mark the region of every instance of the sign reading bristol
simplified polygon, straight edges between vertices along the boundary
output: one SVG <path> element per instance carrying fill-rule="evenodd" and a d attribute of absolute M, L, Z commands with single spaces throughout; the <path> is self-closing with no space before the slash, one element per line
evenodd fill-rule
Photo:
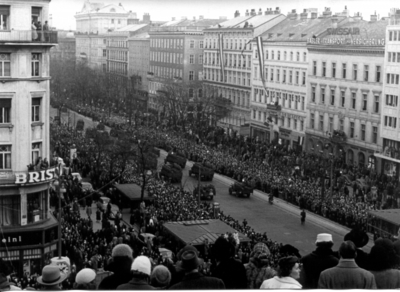
<path fill-rule="evenodd" d="M 15 184 L 20 184 L 31 183 L 42 182 L 50 180 L 54 178 L 54 176 L 55 168 L 45 170 L 28 172 L 26 173 L 15 173 Z"/>

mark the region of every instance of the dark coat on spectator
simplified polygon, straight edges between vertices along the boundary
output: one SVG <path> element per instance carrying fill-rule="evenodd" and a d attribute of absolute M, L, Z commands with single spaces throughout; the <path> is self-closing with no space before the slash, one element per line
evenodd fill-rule
<path fill-rule="evenodd" d="M 229 258 L 231 259 L 224 260 L 213 270 L 211 274 L 212 276 L 220 279 L 224 282 L 226 289 L 247 289 L 247 280 L 246 271 L 244 265 L 239 261 L 233 258 Z"/>
<path fill-rule="evenodd" d="M 192 273 L 185 275 L 185 276 L 182 280 L 182 281 L 174 285 L 169 288 L 171 290 L 199 290 L 212 289 L 214 290 L 225 289 L 225 286 L 222 280 L 212 277 L 207 277 L 202 274 L 198 272 L 194 272 L 196 273 Z"/>
<path fill-rule="evenodd" d="M 156 288 L 150 285 L 144 279 L 140 279 L 134 278 L 132 280 L 125 284 L 119 285 L 117 288 L 117 290 L 155 290 Z"/>
<path fill-rule="evenodd" d="M 124 257 L 114 257 L 113 261 L 110 265 L 106 266 L 106 270 L 113 271 L 111 272 L 115 273 L 103 279 L 99 285 L 98 290 L 115 290 L 120 285 L 127 283 L 132 279 L 132 275 L 130 270 L 131 266 L 132 260 L 127 257 L 123 256 Z"/>
<path fill-rule="evenodd" d="M 329 249 L 317 247 L 317 249 L 311 253 L 305 256 L 300 260 L 303 265 L 300 276 L 300 281 L 299 281 L 302 285 L 304 289 L 316 289 L 318 285 L 318 280 L 321 272 L 325 270 L 336 266 L 339 261 L 337 257 L 335 257 L 333 251 Z"/>
<path fill-rule="evenodd" d="M 375 289 L 377 288 L 374 275 L 371 273 L 363 269 L 358 267 L 354 260 L 347 260 L 341 259 L 336 267 L 331 268 L 326 270 L 321 273 L 318 284 L 318 289 Z"/>

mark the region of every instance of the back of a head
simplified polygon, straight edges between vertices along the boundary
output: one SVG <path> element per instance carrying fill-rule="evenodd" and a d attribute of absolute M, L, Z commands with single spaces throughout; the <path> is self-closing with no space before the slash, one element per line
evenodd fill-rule
<path fill-rule="evenodd" d="M 171 281 L 171 274 L 167 267 L 166 267 L 162 265 L 157 265 L 153 270 L 150 277 L 151 283 L 152 286 L 158 288 L 164 288 L 168 287 Z"/>
<path fill-rule="evenodd" d="M 234 246 L 225 238 L 221 236 L 215 242 L 212 248 L 212 254 L 215 259 L 219 261 L 223 260 L 228 259 L 234 255 Z"/>
<path fill-rule="evenodd" d="M 380 271 L 388 269 L 394 268 L 398 265 L 399 261 L 399 257 L 396 253 L 393 242 L 388 239 L 379 238 L 381 239 L 376 240 L 374 245 L 371 249 L 368 259 L 370 270 L 376 271 Z"/>
<path fill-rule="evenodd" d="M 356 247 L 354 243 L 352 241 L 348 240 L 349 241 L 344 241 L 341 245 L 339 249 L 339 253 L 341 258 L 344 259 L 355 259 L 357 255 Z"/>

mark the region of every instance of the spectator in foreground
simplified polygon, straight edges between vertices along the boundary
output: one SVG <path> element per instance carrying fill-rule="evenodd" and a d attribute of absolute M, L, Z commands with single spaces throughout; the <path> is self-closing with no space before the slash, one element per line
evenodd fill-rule
<path fill-rule="evenodd" d="M 80 290 L 96 290 L 96 285 L 94 282 L 96 278 L 96 274 L 94 270 L 87 268 L 85 268 L 80 271 L 77 273 L 73 289 Z"/>
<path fill-rule="evenodd" d="M 3 273 L 0 273 L 0 291 L 8 291 L 17 290 L 21 290 L 21 289 L 14 285 L 10 284 L 6 277 Z"/>
<path fill-rule="evenodd" d="M 182 280 L 182 281 L 170 287 L 171 290 L 191 290 L 195 289 L 200 290 L 211 289 L 216 290 L 221 289 L 225 289 L 225 286 L 222 280 L 212 277 L 207 277 L 200 273 L 198 269 L 200 265 L 200 261 L 198 257 L 196 252 L 190 250 L 184 252 L 181 257 L 181 261 L 177 263 L 177 267 L 184 271 L 185 275 Z"/>
<path fill-rule="evenodd" d="M 323 233 L 317 235 L 316 244 L 317 249 L 305 256 L 301 259 L 302 267 L 300 278 L 300 282 L 304 289 L 317 289 L 319 277 L 322 271 L 336 266 L 339 261 L 332 250 L 333 244 L 332 234 Z"/>
<path fill-rule="evenodd" d="M 226 289 L 247 289 L 247 284 L 246 271 L 243 264 L 239 261 L 234 258 L 235 248 L 231 242 L 227 239 L 221 236 L 215 242 L 212 248 L 212 254 L 217 263 L 216 267 L 212 270 L 211 275 L 214 277 L 221 279 L 224 283 Z"/>
<path fill-rule="evenodd" d="M 400 270 L 396 269 L 399 263 L 399 257 L 396 253 L 394 245 L 390 239 L 381 239 L 376 240 L 375 244 L 372 248 L 369 255 L 369 270 L 375 277 L 376 285 L 378 289 L 400 289 Z"/>
<path fill-rule="evenodd" d="M 68 276 L 68 274 L 61 273 L 59 267 L 56 265 L 46 265 L 42 270 L 42 274 L 41 276 L 37 278 L 37 282 L 41 285 L 41 289 L 39 290 L 62 290 L 61 288 L 61 284 Z"/>
<path fill-rule="evenodd" d="M 157 265 L 153 270 L 150 277 L 150 281 L 152 286 L 158 289 L 163 290 L 167 289 L 170 283 L 171 279 L 171 274 L 167 267 L 166 267 L 162 265 Z"/>
<path fill-rule="evenodd" d="M 337 266 L 326 270 L 321 273 L 318 284 L 318 289 L 376 289 L 376 282 L 373 274 L 357 266 L 355 259 L 357 255 L 356 245 L 351 241 L 346 241 L 341 244 L 339 250 L 340 260 Z"/>
<path fill-rule="evenodd" d="M 133 252 L 129 245 L 125 244 L 118 244 L 113 248 L 112 253 L 112 259 L 110 264 L 105 269 L 112 271 L 114 274 L 104 278 L 101 282 L 98 288 L 100 290 L 115 290 L 118 286 L 129 282 L 132 278 L 131 271 L 131 267 L 133 260 Z"/>
<path fill-rule="evenodd" d="M 133 277 L 128 283 L 117 286 L 117 290 L 154 290 L 155 288 L 149 284 L 149 281 L 151 273 L 151 263 L 148 257 L 144 256 L 138 256 L 133 262 L 131 268 L 132 273 Z"/>
<path fill-rule="evenodd" d="M 300 277 L 300 273 L 299 260 L 296 256 L 290 256 L 286 257 L 280 259 L 278 265 L 279 265 L 278 270 L 278 275 L 270 279 L 263 282 L 260 288 L 263 289 L 301 289 L 302 285 L 297 281 Z"/>
<path fill-rule="evenodd" d="M 254 247 L 250 255 L 250 263 L 246 266 L 247 286 L 248 289 L 259 289 L 262 283 L 266 280 L 270 279 L 276 275 L 276 271 L 269 266 L 269 261 L 268 257 L 270 256 L 270 251 L 265 243 L 259 242 Z"/>
<path fill-rule="evenodd" d="M 345 235 L 344 240 L 344 241 L 348 241 L 348 240 L 352 241 L 355 245 L 357 249 L 357 256 L 355 260 L 356 264 L 361 268 L 366 269 L 368 269 L 368 253 L 365 252 L 361 249 L 366 245 L 367 245 L 369 241 L 369 237 L 366 232 L 363 231 L 359 228 L 355 228 Z"/>

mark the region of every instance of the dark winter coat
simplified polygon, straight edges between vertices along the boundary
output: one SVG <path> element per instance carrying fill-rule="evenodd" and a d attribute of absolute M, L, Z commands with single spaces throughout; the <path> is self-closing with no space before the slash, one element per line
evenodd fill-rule
<path fill-rule="evenodd" d="M 178 283 L 174 285 L 169 288 L 171 290 L 203 290 L 210 289 L 214 290 L 225 289 L 225 286 L 223 281 L 219 279 L 212 277 L 207 277 L 202 274 L 198 272 L 196 272 L 185 275 L 181 282 Z"/>
<path fill-rule="evenodd" d="M 318 287 L 318 283 L 319 277 L 321 272 L 329 268 L 335 267 L 339 261 L 337 257 L 335 257 L 333 251 L 329 249 L 317 247 L 317 249 L 311 253 L 305 256 L 300 260 L 303 265 L 300 276 L 300 281 L 299 281 L 302 285 L 304 289 L 315 289 Z"/>
<path fill-rule="evenodd" d="M 134 278 L 126 284 L 120 285 L 117 288 L 117 290 L 155 290 L 156 288 L 148 284 L 146 280 Z"/>
<path fill-rule="evenodd" d="M 244 265 L 239 261 L 233 258 L 222 260 L 219 264 L 211 273 L 212 276 L 221 279 L 224 283 L 226 289 L 247 289 L 247 280 L 246 271 Z"/>
<path fill-rule="evenodd" d="M 128 283 L 132 279 L 131 268 L 132 259 L 125 257 L 113 257 L 113 261 L 110 265 L 106 267 L 106 271 L 107 270 L 113 271 L 111 272 L 115 273 L 107 277 L 102 280 L 97 290 L 115 290 L 120 285 Z"/>

